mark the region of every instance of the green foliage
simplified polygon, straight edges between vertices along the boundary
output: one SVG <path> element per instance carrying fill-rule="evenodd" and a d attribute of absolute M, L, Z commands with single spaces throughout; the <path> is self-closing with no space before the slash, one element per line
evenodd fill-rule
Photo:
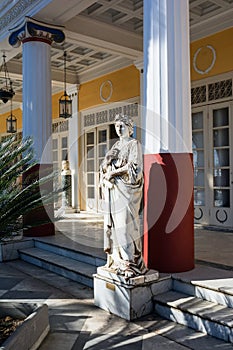
<path fill-rule="evenodd" d="M 48 204 L 53 202 L 53 193 L 46 190 L 46 184 L 52 181 L 54 174 L 50 174 L 46 176 L 31 177 L 30 180 L 22 185 L 22 176 L 25 171 L 29 171 L 35 166 L 35 162 L 33 160 L 34 155 L 33 153 L 32 140 L 29 138 L 19 141 L 11 138 L 0 144 L 0 239 L 17 234 L 22 230 L 23 224 L 22 216 L 35 209 L 41 206 L 41 203 Z"/>

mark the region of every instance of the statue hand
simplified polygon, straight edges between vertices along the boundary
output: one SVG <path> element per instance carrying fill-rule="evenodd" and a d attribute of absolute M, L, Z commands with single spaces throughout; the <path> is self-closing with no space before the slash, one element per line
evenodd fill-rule
<path fill-rule="evenodd" d="M 113 176 L 113 172 L 111 171 L 109 171 L 104 174 L 104 178 L 109 181 L 111 180 Z"/>
<path fill-rule="evenodd" d="M 106 157 L 108 162 L 111 162 L 111 160 L 119 158 L 118 157 L 119 151 L 116 149 L 112 149 L 107 153 Z"/>

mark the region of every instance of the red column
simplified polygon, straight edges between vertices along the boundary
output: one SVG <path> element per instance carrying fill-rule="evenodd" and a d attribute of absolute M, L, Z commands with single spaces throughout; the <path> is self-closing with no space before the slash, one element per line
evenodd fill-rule
<path fill-rule="evenodd" d="M 194 238 L 193 217 L 193 179 L 192 154 L 172 153 L 161 153 L 163 154 L 144 155 L 144 170 L 145 174 L 144 193 L 144 256 L 148 267 L 156 269 L 162 272 L 180 272 L 189 270 L 194 268 L 194 247 L 193 242 Z"/>
<path fill-rule="evenodd" d="M 41 202 L 36 209 L 33 209 L 23 216 L 24 229 L 23 234 L 27 237 L 34 237 L 54 235 L 55 233 L 55 229 L 53 221 L 54 215 L 53 199 L 52 196 L 50 202 L 46 203 Z M 42 177 L 51 174 L 53 170 L 53 166 L 50 164 L 37 164 L 28 171 L 23 174 L 23 186 L 29 183 L 33 180 L 37 180 Z M 53 193 L 53 180 L 51 179 L 44 184 L 35 188 L 40 197 L 41 190 L 45 194 Z"/>

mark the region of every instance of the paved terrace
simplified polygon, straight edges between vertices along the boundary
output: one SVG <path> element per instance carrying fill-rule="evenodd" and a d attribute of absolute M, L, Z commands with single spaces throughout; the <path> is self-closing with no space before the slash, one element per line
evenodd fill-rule
<path fill-rule="evenodd" d="M 95 307 L 93 301 L 93 290 L 77 283 L 19 260 L 0 264 L 0 300 L 13 300 L 25 302 L 43 302 L 48 304 L 51 330 L 48 336 L 41 345 L 39 350 L 72 350 L 91 349 L 95 350 L 104 349 L 133 350 L 156 350 L 215 349 L 232 349 L 232 344 L 227 343 L 163 319 L 156 315 L 150 315 L 136 321 L 129 322 Z M 208 274 L 209 269 L 220 279 L 228 270 L 232 271 L 233 278 L 233 233 L 225 232 L 204 230 L 197 228 L 195 232 L 196 258 L 198 262 L 203 264 L 204 272 Z M 102 220 L 97 217 L 84 219 L 86 217 L 78 214 L 69 216 L 55 225 L 60 232 L 53 239 L 69 240 L 71 246 L 78 244 L 83 246 L 87 251 L 91 249 L 97 250 L 98 254 L 102 254 Z M 190 273 L 195 277 L 199 277 L 200 265 Z"/>

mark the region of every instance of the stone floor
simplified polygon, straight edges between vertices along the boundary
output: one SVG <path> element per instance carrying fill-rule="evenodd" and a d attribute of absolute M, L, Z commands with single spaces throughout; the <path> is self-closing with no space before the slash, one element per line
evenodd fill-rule
<path fill-rule="evenodd" d="M 218 267 L 222 267 L 226 268 L 233 269 L 233 232 L 228 231 L 210 230 L 200 228 L 196 227 L 195 230 L 195 257 L 197 262 L 199 261 L 206 262 L 210 265 Z"/>
<path fill-rule="evenodd" d="M 18 260 L 0 264 L 0 300 L 5 301 L 15 300 L 19 302 L 30 303 L 40 302 L 49 304 L 49 315 L 51 330 L 49 334 L 39 348 L 41 350 L 79 350 L 84 349 L 97 350 L 104 349 L 133 350 L 181 350 L 187 349 L 210 350 L 219 349 L 223 350 L 228 349 L 232 349 L 232 345 L 187 328 L 165 320 L 156 315 L 150 315 L 133 322 L 129 322 L 108 313 L 94 306 L 93 299 L 93 290 L 27 263 Z"/>
<path fill-rule="evenodd" d="M 93 297 L 93 290 L 89 288 L 19 260 L 0 264 L 0 300 L 14 300 L 22 302 L 40 302 L 48 304 L 51 329 L 50 333 L 41 345 L 39 350 L 79 350 L 84 349 L 97 350 L 101 349 L 134 350 L 173 350 L 196 349 L 194 350 L 233 349 L 232 345 L 163 319 L 156 315 L 150 315 L 136 321 L 129 322 L 108 313 L 94 306 Z M 196 228 L 195 233 L 195 239 L 196 259 L 202 263 L 219 267 L 233 271 L 233 234 L 228 232 L 209 231 Z M 60 222 L 57 227 L 63 235 L 69 236 L 70 240 L 93 247 L 102 249 L 102 224 L 100 219 L 91 220 L 82 219 L 78 221 L 71 216 Z"/>
<path fill-rule="evenodd" d="M 197 262 L 206 262 L 216 267 L 233 268 L 233 231 L 225 231 L 206 229 L 200 226 L 195 226 L 195 258 Z M 85 214 L 70 214 L 63 220 L 58 221 L 56 224 L 56 229 L 62 233 L 67 239 L 67 237 L 72 241 L 88 247 L 88 249 L 99 249 L 101 254 L 103 246 L 103 224 L 101 216 L 94 216 L 86 217 Z"/>

